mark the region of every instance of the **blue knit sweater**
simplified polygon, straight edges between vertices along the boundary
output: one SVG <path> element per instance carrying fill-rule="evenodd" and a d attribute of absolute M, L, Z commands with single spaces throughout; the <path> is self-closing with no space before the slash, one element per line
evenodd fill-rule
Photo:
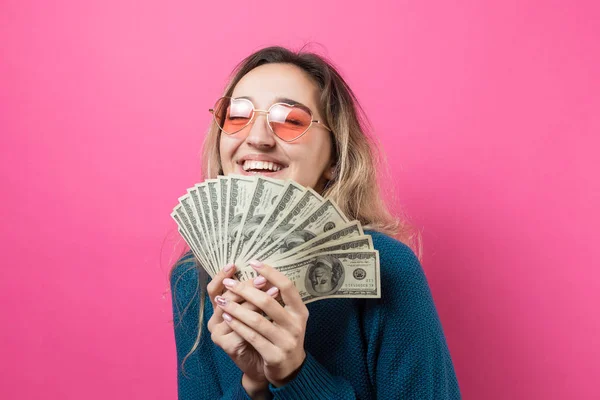
<path fill-rule="evenodd" d="M 383 234 L 371 231 L 374 247 L 380 252 L 382 299 L 327 299 L 308 304 L 309 316 L 305 339 L 306 360 L 297 376 L 282 388 L 269 387 L 274 399 L 419 399 L 459 399 L 460 395 L 457 381 L 443 332 L 425 276 L 418 260 L 407 246 Z M 211 302 L 206 297 L 202 338 L 199 347 L 185 362 L 185 372 L 180 365 L 194 343 L 198 327 L 198 273 L 189 257 L 189 262 L 182 262 L 172 273 L 171 282 L 178 367 L 178 391 L 180 400 L 217 399 L 249 399 L 241 384 L 242 372 L 221 349 L 212 342 L 206 324 L 213 312 Z"/>

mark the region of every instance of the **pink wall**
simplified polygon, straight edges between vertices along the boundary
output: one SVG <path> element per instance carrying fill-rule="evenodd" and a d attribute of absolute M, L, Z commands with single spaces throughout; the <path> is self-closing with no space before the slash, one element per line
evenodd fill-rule
<path fill-rule="evenodd" d="M 440 313 L 465 399 L 600 399 L 600 329 L 599 215 L 600 191 L 597 154 L 600 143 L 600 8 L 595 1 L 388 1 L 340 8 L 321 1 L 303 1 L 294 5 L 268 0 L 250 8 L 249 2 L 147 1 L 47 1 L 3 0 L 0 6 L 0 167 L 2 183 L 1 236 L 3 267 L 0 271 L 0 399 L 175 399 L 175 357 L 166 274 L 174 238 L 169 213 L 177 197 L 199 178 L 198 153 L 211 106 L 232 67 L 246 54 L 264 45 L 281 44 L 297 47 L 307 41 L 318 41 L 348 79 L 368 113 L 387 154 L 400 201 L 424 235 L 424 265 Z"/>

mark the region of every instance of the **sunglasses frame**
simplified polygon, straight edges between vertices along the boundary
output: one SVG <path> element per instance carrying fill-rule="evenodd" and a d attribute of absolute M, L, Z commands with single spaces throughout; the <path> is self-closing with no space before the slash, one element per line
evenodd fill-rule
<path fill-rule="evenodd" d="M 218 99 L 215 103 L 214 108 L 210 108 L 209 111 L 213 116 L 215 122 L 221 131 L 227 135 L 233 135 L 241 131 L 250 125 L 254 123 L 257 114 L 266 114 L 267 125 L 272 133 L 281 140 L 285 142 L 291 142 L 296 140 L 305 135 L 314 124 L 318 124 L 330 132 L 332 132 L 332 130 L 319 120 L 314 120 L 312 110 L 309 108 L 301 104 L 294 104 L 294 105 L 282 102 L 275 103 L 270 106 L 268 110 L 264 110 L 256 109 L 251 100 L 244 98 L 236 98 L 225 96 Z M 311 122 L 307 128 L 300 135 L 289 140 L 284 139 L 277 135 L 271 125 L 270 117 L 270 112 L 273 107 L 278 105 L 283 105 L 292 108 L 296 107 L 304 110 L 309 113 Z M 232 133 L 226 132 L 221 126 L 218 120 L 215 111 L 217 105 L 222 99 L 236 100 L 243 100 L 248 102 L 252 107 L 252 116 L 246 125 Z"/>

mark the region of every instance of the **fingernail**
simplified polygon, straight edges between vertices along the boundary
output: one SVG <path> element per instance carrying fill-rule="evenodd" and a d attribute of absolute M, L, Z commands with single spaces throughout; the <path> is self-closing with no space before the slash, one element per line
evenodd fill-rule
<path fill-rule="evenodd" d="M 227 304 L 227 299 L 223 297 L 219 296 L 216 296 L 215 299 L 216 303 L 220 306 L 226 306 Z"/>
<path fill-rule="evenodd" d="M 228 272 L 232 270 L 235 266 L 235 264 L 233 263 L 229 263 L 231 264 L 227 264 L 224 268 L 224 272 Z"/>
<path fill-rule="evenodd" d="M 227 322 L 231 322 L 232 321 L 232 317 L 228 314 L 224 312 L 222 314 L 223 319 Z"/>
<path fill-rule="evenodd" d="M 274 297 L 278 294 L 279 291 L 277 287 L 270 287 L 272 288 L 268 289 L 266 293 L 271 296 Z"/>
<path fill-rule="evenodd" d="M 228 287 L 232 287 L 236 285 L 238 283 L 234 280 L 229 278 L 225 278 L 223 281 L 223 284 Z"/>
<path fill-rule="evenodd" d="M 260 269 L 262 268 L 264 264 L 260 261 L 256 260 L 253 260 L 249 261 L 249 263 L 252 267 L 256 269 Z"/>
<path fill-rule="evenodd" d="M 258 286 L 258 285 L 262 285 L 262 284 L 266 283 L 266 278 L 263 276 L 258 276 L 258 277 L 254 279 L 254 284 Z"/>

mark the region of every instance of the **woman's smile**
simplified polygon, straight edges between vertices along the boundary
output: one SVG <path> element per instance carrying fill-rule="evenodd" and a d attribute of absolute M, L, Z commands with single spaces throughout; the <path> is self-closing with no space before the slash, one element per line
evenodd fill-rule
<path fill-rule="evenodd" d="M 234 172 L 244 175 L 264 175 L 270 177 L 278 177 L 283 179 L 287 171 L 283 171 L 289 166 L 279 158 L 263 154 L 255 153 L 242 156 L 236 163 L 236 171 Z"/>

